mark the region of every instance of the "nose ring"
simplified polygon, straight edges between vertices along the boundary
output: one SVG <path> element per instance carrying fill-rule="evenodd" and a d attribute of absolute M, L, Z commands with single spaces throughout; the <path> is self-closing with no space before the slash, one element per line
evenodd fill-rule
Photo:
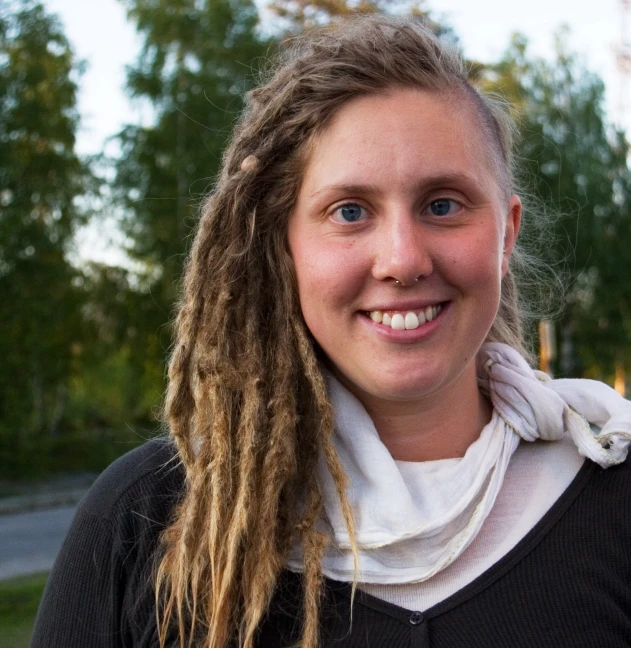
<path fill-rule="evenodd" d="M 395 286 L 398 287 L 406 287 L 406 284 L 397 279 L 395 279 Z M 418 283 L 418 277 L 414 279 L 413 283 Z M 408 284 L 411 285 L 413 284 Z"/>

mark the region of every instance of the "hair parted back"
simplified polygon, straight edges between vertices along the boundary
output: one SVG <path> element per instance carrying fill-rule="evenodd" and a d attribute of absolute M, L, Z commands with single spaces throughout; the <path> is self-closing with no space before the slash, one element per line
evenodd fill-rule
<path fill-rule="evenodd" d="M 177 320 L 165 409 L 166 419 L 186 472 L 186 489 L 170 527 L 163 533 L 163 550 L 157 574 L 158 615 L 161 647 L 175 631 L 182 645 L 222 648 L 237 636 L 240 647 L 251 648 L 257 628 L 269 605 L 293 536 L 298 533 L 304 553 L 304 610 L 302 646 L 317 646 L 319 602 L 322 579 L 321 560 L 328 538 L 315 528 L 322 509 L 322 498 L 316 478 L 316 463 L 322 453 L 336 482 L 350 534 L 354 539 L 352 515 L 346 499 L 346 478 L 333 446 L 333 417 L 312 340 L 302 318 L 293 268 L 286 241 L 287 223 L 297 195 L 310 144 L 344 103 L 355 97 L 383 92 L 396 86 L 451 93 L 456 101 L 470 101 L 488 134 L 490 152 L 497 165 L 498 181 L 509 194 L 511 187 L 512 124 L 501 102 L 481 96 L 467 81 L 466 67 L 451 45 L 440 41 L 418 21 L 363 15 L 311 31 L 287 43 L 268 82 L 248 94 L 246 105 L 224 157 L 222 173 L 204 208 L 185 274 L 184 292 Z M 501 304 L 489 338 L 523 349 L 516 288 L 510 271 L 503 281 Z"/>

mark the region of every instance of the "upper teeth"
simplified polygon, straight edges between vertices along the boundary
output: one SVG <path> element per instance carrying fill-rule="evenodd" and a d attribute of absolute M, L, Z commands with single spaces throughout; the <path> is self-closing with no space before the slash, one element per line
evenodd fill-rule
<path fill-rule="evenodd" d="M 369 316 L 373 321 L 390 327 L 395 330 L 405 330 L 416 329 L 421 325 L 431 321 L 442 311 L 442 305 L 429 306 L 419 311 L 412 311 L 398 312 L 390 311 L 386 312 L 378 310 L 369 312 Z"/>

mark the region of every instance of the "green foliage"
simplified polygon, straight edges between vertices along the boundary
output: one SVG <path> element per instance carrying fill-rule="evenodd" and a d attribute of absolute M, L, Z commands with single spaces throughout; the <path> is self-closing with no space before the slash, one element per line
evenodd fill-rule
<path fill-rule="evenodd" d="M 579 57 L 567 51 L 564 45 L 565 32 L 560 32 L 556 41 L 556 60 L 548 61 L 529 57 L 525 39 L 518 34 L 498 65 L 489 66 L 483 76 L 488 86 L 506 96 L 515 111 L 520 127 L 518 162 L 522 172 L 522 182 L 535 199 L 525 215 L 525 228 L 541 227 L 546 239 L 538 251 L 550 265 L 566 269 L 569 288 L 559 321 L 557 370 L 565 375 L 593 375 L 605 379 L 612 373 L 616 359 L 629 361 L 628 342 L 631 290 L 626 278 L 631 260 L 629 253 L 630 228 L 631 175 L 627 166 L 628 146 L 623 135 L 609 127 L 604 116 L 604 87 L 601 79 L 586 69 Z"/>
<path fill-rule="evenodd" d="M 119 457 L 155 435 L 155 431 L 151 426 L 129 425 L 119 428 L 105 427 L 102 421 L 100 426 L 92 426 L 89 421 L 84 428 L 76 429 L 67 426 L 58 436 L 45 436 L 38 438 L 19 439 L 17 443 L 7 448 L 7 437 L 0 437 L 0 450 L 9 458 L 3 465 L 2 480 L 23 484 L 53 477 L 59 474 L 68 474 L 89 472 L 98 474 Z M 104 416 L 108 412 L 102 411 L 100 415 Z"/>
<path fill-rule="evenodd" d="M 126 296 L 120 308 L 112 310 L 108 326 L 116 328 L 117 353 L 98 371 L 109 372 L 130 387 L 125 397 L 133 396 L 133 402 L 109 401 L 113 408 L 106 410 L 116 418 L 126 410 L 149 417 L 160 405 L 164 388 L 165 362 L 170 344 L 170 321 L 191 233 L 196 223 L 201 200 L 211 187 L 218 169 L 225 142 L 241 109 L 244 92 L 250 87 L 259 58 L 268 47 L 256 34 L 258 14 L 251 0 L 175 0 L 168 2 L 156 0 L 122 0 L 144 41 L 139 58 L 128 74 L 128 91 L 135 100 L 151 107 L 155 121 L 151 126 L 127 125 L 118 136 L 122 154 L 115 162 L 114 198 L 124 211 L 122 227 L 130 242 L 127 252 L 142 268 L 140 275 L 109 278 L 124 285 L 107 287 L 109 279 L 101 284 L 103 288 Z M 94 407 L 107 395 L 88 399 Z"/>
<path fill-rule="evenodd" d="M 253 63 L 267 45 L 256 36 L 257 12 L 250 0 L 156 2 L 128 0 L 125 4 L 145 42 L 137 64 L 129 72 L 129 94 L 152 107 L 156 123 L 150 127 L 128 125 L 119 136 L 122 154 L 115 164 L 114 198 L 125 211 L 124 228 L 132 243 L 128 252 L 138 262 L 134 271 L 91 263 L 78 270 L 66 260 L 76 230 L 88 217 L 77 207 L 95 187 L 92 175 L 73 150 L 77 126 L 76 93 L 80 69 L 59 24 L 36 0 L 0 0 L 0 105 L 4 111 L 0 132 L 0 347 L 4 370 L 0 376 L 0 461 L 5 471 L 20 474 L 49 470 L 53 460 L 64 468 L 101 468 L 124 449 L 152 434 L 164 391 L 164 362 L 169 348 L 171 307 L 200 200 L 216 173 L 224 142 L 242 105 L 242 97 L 251 80 Z M 113 456 L 102 450 L 114 433 L 117 441 Z"/>
<path fill-rule="evenodd" d="M 371 14 L 376 13 L 398 15 L 407 15 L 422 19 L 435 33 L 448 36 L 456 41 L 455 35 L 450 27 L 434 20 L 430 12 L 424 9 L 425 2 L 416 0 L 273 0 L 269 6 L 284 22 L 289 33 L 297 33 L 315 26 L 325 24 L 339 17 L 357 14 Z"/>
<path fill-rule="evenodd" d="M 139 426 L 143 429 L 154 426 L 155 415 L 161 405 L 164 388 L 164 369 L 162 361 L 167 342 L 161 335 L 160 322 L 156 322 L 156 309 L 152 294 L 139 280 L 138 276 L 125 269 L 94 263 L 85 265 L 82 281 L 82 288 L 85 294 L 83 317 L 88 334 L 86 343 L 76 347 L 74 357 L 75 369 L 71 383 L 71 395 L 67 410 L 67 423 L 73 429 L 84 427 L 96 430 L 109 427 Z"/>
<path fill-rule="evenodd" d="M 0 356 L 3 360 L 0 375 L 0 438 L 10 447 L 40 435 L 57 433 L 66 401 L 73 345 L 81 336 L 80 295 L 73 284 L 78 272 L 65 259 L 76 228 L 84 219 L 76 204 L 76 198 L 84 189 L 89 176 L 87 169 L 74 152 L 77 123 L 76 100 L 78 65 L 57 20 L 46 13 L 40 3 L 26 0 L 20 2 L 4 0 L 0 5 L 0 107 L 3 117 L 0 123 L 0 305 Z M 0 456 L 0 463 L 11 460 Z"/>
<path fill-rule="evenodd" d="M 155 115 L 155 124 L 148 128 L 130 124 L 119 135 L 122 153 L 116 164 L 115 193 L 127 211 L 124 228 L 133 243 L 128 252 L 160 277 L 152 286 L 153 296 L 162 311 L 156 317 L 156 322 L 167 322 L 180 277 L 188 240 L 195 223 L 200 200 L 211 186 L 219 164 L 224 143 L 241 108 L 243 93 L 251 85 L 256 60 L 265 50 L 265 44 L 256 37 L 257 11 L 250 0 L 174 0 L 167 3 L 156 0 L 124 0 L 129 15 L 145 40 L 138 62 L 129 72 L 128 87 L 132 98 L 150 103 Z"/>
<path fill-rule="evenodd" d="M 251 0 L 121 0 L 143 38 L 143 48 L 127 79 L 130 96 L 152 110 L 152 125 L 129 124 L 119 133 L 120 155 L 114 162 L 113 212 L 123 211 L 122 225 L 135 270 L 90 263 L 77 270 L 67 260 L 77 230 L 89 217 L 86 197 L 96 190 L 96 180 L 74 149 L 77 126 L 76 93 L 81 70 L 59 24 L 36 0 L 0 0 L 0 265 L 0 460 L 4 477 L 29 477 L 54 470 L 100 470 L 117 456 L 154 434 L 165 387 L 165 361 L 170 345 L 170 319 L 187 248 L 203 195 L 212 187 L 225 142 L 242 107 L 243 94 L 255 80 L 258 61 L 272 45 L 257 34 L 258 14 Z M 557 373 L 610 378 L 616 364 L 631 366 L 631 289 L 630 220 L 631 178 L 627 164 L 629 150 L 624 136 L 609 127 L 603 114 L 603 83 L 566 50 L 560 33 L 555 61 L 531 58 L 525 40 L 517 35 L 499 64 L 471 66 L 476 81 L 505 95 L 514 108 L 522 130 L 518 154 L 531 200 L 524 219 L 532 234 L 544 234 L 544 244 L 539 250 L 550 265 L 566 264 L 570 288 L 559 320 Z M 408 1 L 276 0 L 273 6 L 291 32 L 359 10 L 415 14 L 429 20 L 436 32 L 457 40 L 449 28 L 432 22 L 422 6 Z M 534 212 L 555 215 L 541 228 Z"/>

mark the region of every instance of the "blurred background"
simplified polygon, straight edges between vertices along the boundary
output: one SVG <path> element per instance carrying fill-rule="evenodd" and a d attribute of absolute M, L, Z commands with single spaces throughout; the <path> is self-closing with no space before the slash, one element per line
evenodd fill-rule
<path fill-rule="evenodd" d="M 526 233 L 542 259 L 563 281 L 555 284 L 550 271 L 529 281 L 532 295 L 551 285 L 555 309 L 536 311 L 529 329 L 535 355 L 543 368 L 557 375 L 603 379 L 623 394 L 631 362 L 631 177 L 627 139 L 631 121 L 631 8 L 626 0 L 532 0 L 518 9 L 501 0 L 433 0 L 421 3 L 361 0 L 163 0 L 0 0 L 0 646 L 25 647 L 46 575 L 80 497 L 98 473 L 116 457 L 162 431 L 159 419 L 174 309 L 182 269 L 202 198 L 212 187 L 225 141 L 241 109 L 243 96 L 280 40 L 341 14 L 359 10 L 423 16 L 438 34 L 462 48 L 475 82 L 508 98 L 520 128 L 520 181 L 530 209 L 547 215 L 544 229 L 526 216 Z"/>

